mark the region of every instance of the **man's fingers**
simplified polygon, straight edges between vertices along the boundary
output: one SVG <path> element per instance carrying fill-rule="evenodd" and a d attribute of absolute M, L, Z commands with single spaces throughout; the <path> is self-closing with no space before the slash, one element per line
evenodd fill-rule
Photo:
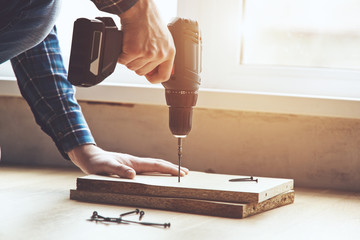
<path fill-rule="evenodd" d="M 136 74 L 141 75 L 139 76 L 143 76 L 146 75 L 150 73 L 152 74 L 156 74 L 157 72 L 157 67 L 159 63 L 157 62 L 151 62 L 145 65 L 141 68 L 136 71 Z M 154 83 L 153 81 L 152 83 Z"/>
<path fill-rule="evenodd" d="M 184 167 L 181 167 L 181 169 L 185 174 L 186 176 L 189 172 L 189 169 Z"/>
<path fill-rule="evenodd" d="M 129 54 L 125 52 L 123 52 L 118 58 L 117 62 L 126 66 L 130 63 L 137 59 L 141 58 L 141 55 L 137 54 Z"/>
<path fill-rule="evenodd" d="M 127 64 L 126 65 L 127 68 L 136 72 L 137 71 L 142 68 L 149 63 L 148 62 L 146 59 L 145 59 L 141 57 L 132 61 Z"/>
<path fill-rule="evenodd" d="M 160 159 L 146 158 L 138 158 L 136 157 L 132 160 L 134 160 L 134 169 L 135 167 L 137 173 L 152 172 L 157 172 L 174 175 L 174 176 L 178 175 L 178 165 L 173 164 L 169 162 Z M 182 167 L 180 172 L 181 176 L 185 176 L 190 171 L 186 168 Z"/>
<path fill-rule="evenodd" d="M 111 161 L 113 162 L 108 162 L 111 164 L 108 164 L 105 170 L 108 174 L 114 174 L 119 176 L 120 177 L 132 179 L 135 177 L 136 173 L 134 169 L 126 165 L 120 163 L 116 161 Z"/>
<path fill-rule="evenodd" d="M 154 83 L 159 83 L 167 81 L 170 78 L 172 70 L 173 62 L 172 60 L 169 60 L 157 66 L 157 71 L 154 73 L 145 75 L 145 76 L 149 82 Z"/>

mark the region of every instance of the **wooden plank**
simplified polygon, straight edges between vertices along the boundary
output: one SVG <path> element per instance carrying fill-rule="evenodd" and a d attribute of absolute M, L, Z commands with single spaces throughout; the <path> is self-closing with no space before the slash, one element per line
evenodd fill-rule
<path fill-rule="evenodd" d="M 260 203 L 247 203 L 247 204 L 223 202 L 210 201 L 194 199 L 160 197 L 129 195 L 113 193 L 103 193 L 78 190 L 70 190 L 70 199 L 88 202 L 102 203 L 129 206 L 151 208 L 180 212 L 213 216 L 235 218 L 245 218 L 257 214 L 282 206 L 293 203 L 295 195 L 293 190 L 278 195 Z"/>
<path fill-rule="evenodd" d="M 246 203 L 261 202 L 293 189 L 293 179 L 286 179 L 257 177 L 259 182 L 229 182 L 229 179 L 244 177 L 240 176 L 217 174 L 211 174 L 192 171 L 187 176 L 182 178 L 180 183 L 177 182 L 177 177 L 166 175 L 138 175 L 133 179 L 124 179 L 116 177 L 112 177 L 93 175 L 77 178 L 77 190 L 86 191 L 108 193 L 114 193 L 130 195 L 165 197 L 193 199 L 238 203 Z"/>

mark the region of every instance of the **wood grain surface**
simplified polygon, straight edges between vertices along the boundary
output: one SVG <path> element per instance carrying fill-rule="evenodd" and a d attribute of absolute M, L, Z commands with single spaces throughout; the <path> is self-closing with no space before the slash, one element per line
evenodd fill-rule
<path fill-rule="evenodd" d="M 243 218 L 267 211 L 275 208 L 293 203 L 295 195 L 293 190 L 276 196 L 260 203 L 250 203 L 244 204 L 238 203 L 220 202 L 194 199 L 178 198 L 156 197 L 146 196 L 128 195 L 112 193 L 104 193 L 76 190 L 70 190 L 70 199 L 88 202 L 114 204 L 124 206 L 129 206 L 150 208 L 180 212 L 213 216 L 235 218 Z"/>

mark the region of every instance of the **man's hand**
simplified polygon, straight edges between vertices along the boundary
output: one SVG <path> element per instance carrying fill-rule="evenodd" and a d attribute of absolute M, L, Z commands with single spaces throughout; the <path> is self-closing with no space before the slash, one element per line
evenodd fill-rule
<path fill-rule="evenodd" d="M 166 25 L 162 22 L 153 0 L 139 0 L 135 5 L 125 12 L 120 15 L 123 33 L 123 51 L 118 60 L 119 63 L 126 65 L 129 69 L 134 71 L 141 76 L 145 75 L 148 81 L 152 83 L 158 83 L 163 82 L 169 79 L 171 74 L 175 55 L 175 46 L 171 34 Z"/>
<path fill-rule="evenodd" d="M 164 160 L 151 158 L 142 158 L 126 154 L 105 151 L 98 147 L 91 144 L 79 146 L 70 151 L 68 154 L 73 163 L 81 169 L 84 173 L 88 174 L 117 175 L 126 178 L 135 178 L 136 173 L 155 172 L 170 174 L 176 176 L 178 173 L 178 166 Z M 189 171 L 188 169 L 181 167 L 181 176 L 185 176 Z"/>

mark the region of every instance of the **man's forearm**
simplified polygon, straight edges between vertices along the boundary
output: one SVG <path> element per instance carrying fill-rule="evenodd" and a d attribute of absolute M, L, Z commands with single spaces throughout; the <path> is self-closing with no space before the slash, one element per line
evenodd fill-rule
<path fill-rule="evenodd" d="M 93 144 L 95 143 L 79 106 L 74 96 L 74 89 L 67 79 L 67 75 L 62 58 L 55 29 L 38 45 L 10 60 L 17 78 L 19 87 L 22 94 L 31 108 L 37 123 L 41 126 L 41 129 L 51 137 L 64 157 L 68 158 L 66 152 L 77 146 L 88 143 Z"/>

